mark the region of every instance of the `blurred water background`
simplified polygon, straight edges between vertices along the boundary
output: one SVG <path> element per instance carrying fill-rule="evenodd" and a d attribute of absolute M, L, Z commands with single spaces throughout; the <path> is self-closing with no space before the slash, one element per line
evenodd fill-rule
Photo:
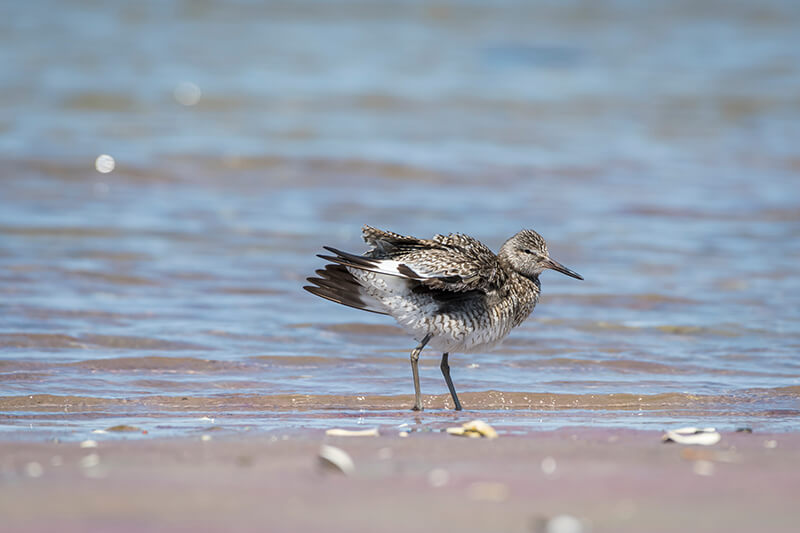
<path fill-rule="evenodd" d="M 422 237 L 451 232 L 472 234 L 494 249 L 523 226 L 536 229 L 548 239 L 553 257 L 585 276 L 584 283 L 550 272 L 542 276 L 543 298 L 532 316 L 494 352 L 451 356 L 452 375 L 471 418 L 478 416 L 512 432 L 582 424 L 647 428 L 692 424 L 800 430 L 800 149 L 800 3 L 790 0 L 750 1 L 368 2 L 348 1 L 37 1 L 0 5 L 0 435 L 9 439 L 48 434 L 81 439 L 91 431 L 124 422 L 163 436 L 205 431 L 210 423 L 230 431 L 359 425 L 435 427 L 454 417 L 435 353 L 423 352 L 422 385 L 427 411 L 411 414 L 410 340 L 386 318 L 337 306 L 301 291 L 304 279 L 324 263 L 315 257 L 323 244 L 359 252 L 362 223 Z"/>

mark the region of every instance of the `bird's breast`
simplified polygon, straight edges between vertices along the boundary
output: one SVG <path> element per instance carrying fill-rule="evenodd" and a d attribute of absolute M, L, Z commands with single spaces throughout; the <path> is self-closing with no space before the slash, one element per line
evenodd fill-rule
<path fill-rule="evenodd" d="M 406 331 L 419 340 L 431 333 L 430 346 L 442 352 L 469 352 L 491 348 L 504 339 L 515 326 L 522 322 L 531 312 L 538 298 L 538 287 L 531 288 L 516 280 L 519 286 L 511 286 L 487 293 L 476 291 L 465 293 L 448 293 L 443 304 L 442 295 L 430 290 L 414 290 L 416 281 L 371 272 L 353 271 L 353 273 L 371 296 L 378 300 Z"/>

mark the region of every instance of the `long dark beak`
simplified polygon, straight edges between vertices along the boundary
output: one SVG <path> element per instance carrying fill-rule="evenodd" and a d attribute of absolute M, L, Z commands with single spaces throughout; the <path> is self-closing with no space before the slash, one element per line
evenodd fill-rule
<path fill-rule="evenodd" d="M 566 275 L 580 280 L 584 279 L 581 275 L 567 268 L 558 262 L 548 258 L 546 265 L 546 267 L 554 270 Z"/>

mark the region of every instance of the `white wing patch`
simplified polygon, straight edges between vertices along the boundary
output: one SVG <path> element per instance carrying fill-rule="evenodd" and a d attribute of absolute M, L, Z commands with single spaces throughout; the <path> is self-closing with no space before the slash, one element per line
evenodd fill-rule
<path fill-rule="evenodd" d="M 428 276 L 424 276 L 414 268 L 405 263 L 386 259 L 379 260 L 370 260 L 374 267 L 367 269 L 373 272 L 417 280 L 425 279 Z"/>

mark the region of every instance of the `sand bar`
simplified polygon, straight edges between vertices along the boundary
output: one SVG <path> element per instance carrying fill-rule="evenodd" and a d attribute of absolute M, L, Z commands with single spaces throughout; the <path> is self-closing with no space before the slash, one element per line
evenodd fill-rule
<path fill-rule="evenodd" d="M 0 443 L 0 509 L 5 531 L 133 531 L 182 530 L 202 531 L 387 532 L 434 531 L 485 532 L 490 531 L 539 532 L 557 524 L 579 526 L 581 531 L 718 531 L 722 532 L 795 531 L 800 517 L 797 496 L 800 492 L 800 433 L 723 433 L 721 443 L 709 447 L 662 444 L 660 432 L 627 430 L 575 428 L 518 435 L 501 435 L 496 439 L 463 439 L 438 431 L 412 431 L 405 438 L 382 427 L 380 438 L 329 437 L 317 430 L 239 435 L 212 431 L 192 438 L 169 439 L 96 436 L 97 446 L 81 447 L 79 442 L 31 442 L 7 441 Z M 355 468 L 349 476 L 321 467 L 317 455 L 322 443 L 343 449 L 352 459 Z"/>

